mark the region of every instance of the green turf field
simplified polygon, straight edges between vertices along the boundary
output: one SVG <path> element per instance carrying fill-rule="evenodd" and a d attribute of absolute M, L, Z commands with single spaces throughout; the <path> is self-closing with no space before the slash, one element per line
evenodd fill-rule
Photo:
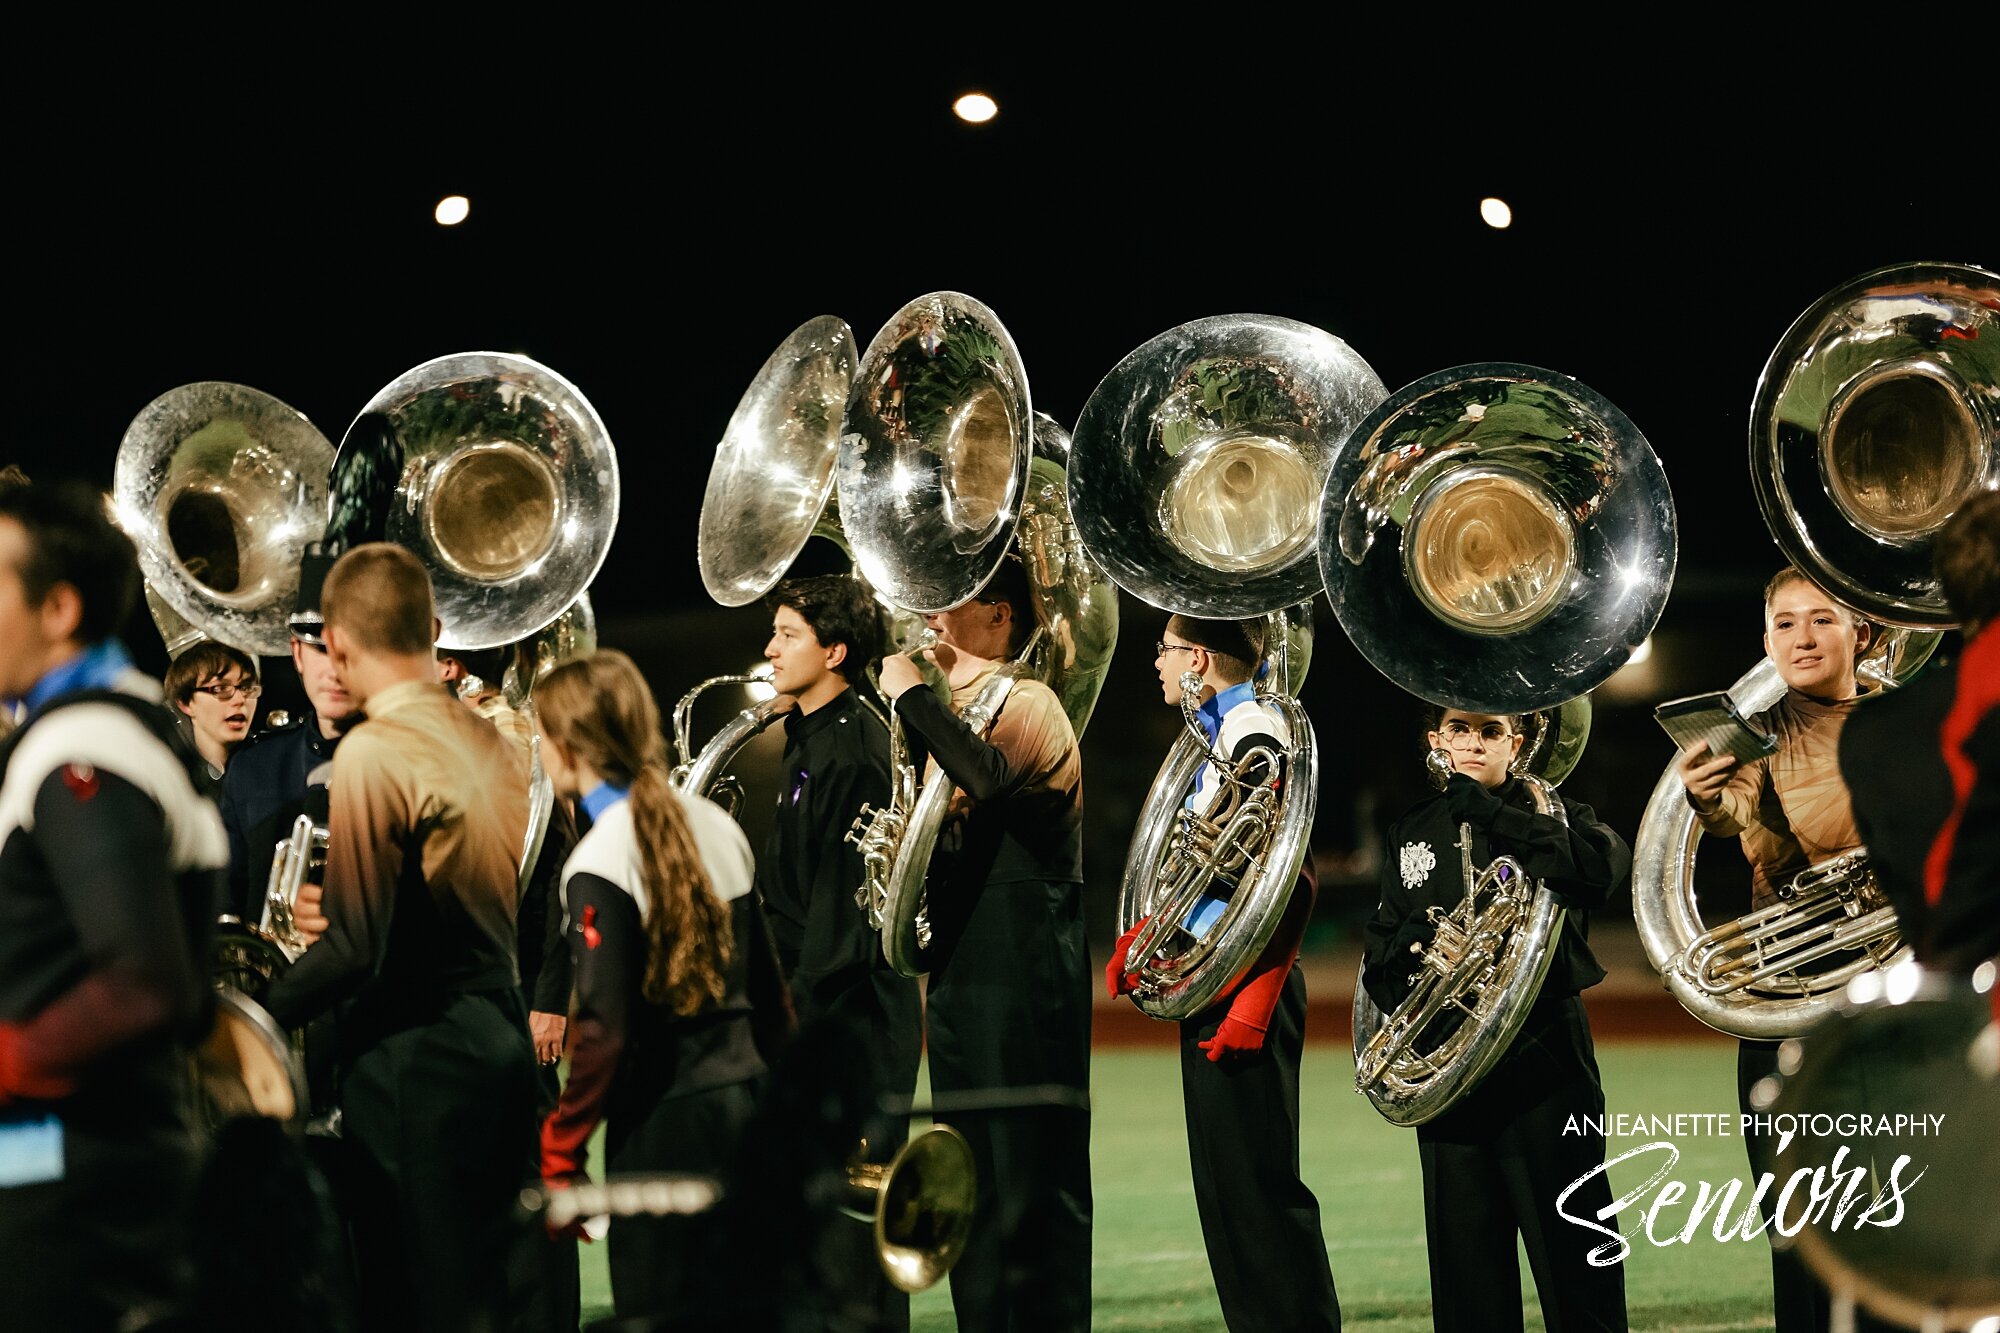
<path fill-rule="evenodd" d="M 1093 1324 L 1098 1329 L 1209 1330 L 1222 1328 L 1209 1277 L 1188 1176 L 1176 1054 L 1166 1047 L 1100 1049 L 1093 1054 L 1095 1230 Z M 1399 1332 L 1431 1327 L 1415 1134 L 1389 1126 L 1352 1087 L 1352 1062 L 1343 1047 L 1309 1047 L 1304 1070 L 1304 1177 L 1321 1202 L 1325 1235 L 1346 1326 Z M 1705 1232 L 1690 1242 L 1655 1247 L 1640 1237 L 1625 1266 L 1632 1328 L 1707 1333 L 1770 1328 L 1768 1251 L 1765 1240 L 1718 1242 Z M 1735 1113 L 1735 1045 L 1724 1041 L 1604 1043 L 1598 1049 L 1611 1113 Z M 1747 1174 L 1740 1138 L 1690 1134 L 1674 1140 L 1682 1155 L 1672 1178 L 1716 1183 Z M 586 1246 L 583 1259 L 584 1321 L 611 1313 L 602 1247 Z M 947 1283 L 913 1298 L 913 1330 L 936 1333 L 955 1328 Z M 1614 1196 L 1643 1182 L 1652 1170 L 1634 1166 L 1611 1171 Z M 1527 1327 L 1542 1327 L 1524 1262 Z M 1650 1138 L 1612 1139 L 1612 1155 Z"/>

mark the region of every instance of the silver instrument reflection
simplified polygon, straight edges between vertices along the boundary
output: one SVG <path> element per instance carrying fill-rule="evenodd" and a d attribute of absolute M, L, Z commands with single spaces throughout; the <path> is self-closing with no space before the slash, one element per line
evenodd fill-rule
<path fill-rule="evenodd" d="M 400 446 L 401 459 L 381 536 L 416 553 L 430 571 L 443 648 L 478 650 L 510 644 L 548 626 L 576 601 L 602 565 L 618 521 L 621 488 L 610 434 L 587 399 L 561 375 L 528 357 L 477 351 L 436 358 L 401 374 L 373 396 L 343 442 L 344 455 L 366 421 L 384 420 Z"/>
<path fill-rule="evenodd" d="M 199 382 L 176 387 L 152 401 L 130 422 L 117 453 L 112 494 L 114 518 L 133 540 L 164 641 L 209 637 L 263 656 L 283 656 L 289 649 L 288 621 L 297 595 L 300 555 L 324 524 L 333 447 L 305 416 L 267 393 L 227 382 Z"/>

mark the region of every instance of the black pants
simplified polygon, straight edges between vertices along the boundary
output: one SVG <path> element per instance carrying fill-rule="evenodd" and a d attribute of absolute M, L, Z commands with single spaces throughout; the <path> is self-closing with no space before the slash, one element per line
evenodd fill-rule
<path fill-rule="evenodd" d="M 157 1110 L 151 1115 L 135 1110 L 127 1124 L 80 1124 L 66 1118 L 63 1141 L 64 1173 L 61 1180 L 0 1188 L 0 1253 L 7 1268 L 0 1324 L 19 1333 L 95 1333 L 125 1327 L 127 1319 L 152 1319 L 180 1313 L 191 1277 L 185 1228 L 197 1170 L 195 1143 L 173 1115 Z M 19 1112 L 14 1118 L 39 1119 Z"/>
<path fill-rule="evenodd" d="M 927 1021 L 931 1087 L 935 1097 L 1054 1084 L 1083 1094 L 1088 1086 L 1090 978 L 1078 883 L 1011 882 L 984 886 L 953 949 L 929 976 Z M 960 1332 L 1052 1333 L 1089 1327 L 1092 1208 L 1088 1110 L 1064 1106 L 1041 1106 L 944 1117 L 969 1140 L 976 1163 L 978 1196 L 969 1247 L 951 1273 L 953 1304 Z"/>
<path fill-rule="evenodd" d="M 922 1004 L 917 981 L 896 974 L 877 958 L 877 966 L 826 978 L 793 973 L 792 992 L 802 1040 L 827 1040 L 837 1028 L 841 1044 L 861 1056 L 869 1102 L 862 1133 L 869 1138 L 871 1159 L 887 1162 L 907 1134 L 908 1118 L 880 1116 L 884 1097 L 906 1101 L 913 1095 L 923 1044 Z M 834 1217 L 820 1239 L 816 1266 L 830 1317 L 838 1328 L 900 1333 L 909 1327 L 909 1296 L 891 1283 L 876 1258 L 872 1226 L 847 1217 Z"/>
<path fill-rule="evenodd" d="M 509 1289 L 510 1328 L 515 1333 L 575 1333 L 580 1317 L 580 1282 L 578 1242 L 571 1238 L 553 1239 L 538 1215 L 525 1215 L 515 1220 L 507 1265 Z M 536 1070 L 534 1115 L 537 1123 L 555 1107 L 561 1091 L 557 1068 L 543 1065 Z M 532 1139 L 522 1165 L 522 1187 L 534 1187 L 541 1183 L 539 1141 Z"/>
<path fill-rule="evenodd" d="M 534 1061 L 519 996 L 509 991 L 447 997 L 424 1009 L 423 1021 L 386 1032 L 359 1022 L 341 1080 L 352 1231 L 363 1329 L 403 1327 L 495 1333 L 508 1326 L 506 1263 L 522 1163 L 533 1128 Z"/>
<path fill-rule="evenodd" d="M 1318 1201 L 1299 1176 L 1299 1077 L 1307 999 L 1304 977 L 1295 967 L 1287 977 L 1261 1052 L 1213 1063 L 1197 1043 L 1212 1037 L 1228 1010 L 1227 1001 L 1179 1025 L 1183 1092 L 1193 1182 L 1205 1246 L 1225 1322 L 1234 1333 L 1340 1329 L 1339 1307 L 1322 1234 Z"/>
<path fill-rule="evenodd" d="M 1627 1329 L 1622 1262 L 1604 1267 L 1589 1265 L 1585 1255 L 1605 1239 L 1557 1213 L 1557 1195 L 1605 1160 L 1602 1133 L 1564 1133 L 1571 1117 L 1602 1117 L 1605 1104 L 1582 1000 L 1569 996 L 1538 1003 L 1506 1054 L 1489 1074 L 1449 1112 L 1418 1128 L 1434 1325 L 1442 1333 L 1517 1333 L 1523 1326 L 1516 1237 L 1526 1251 L 1549 1333 Z M 1600 1171 L 1567 1200 L 1566 1212 L 1592 1217 L 1612 1202 L 1608 1178 Z"/>

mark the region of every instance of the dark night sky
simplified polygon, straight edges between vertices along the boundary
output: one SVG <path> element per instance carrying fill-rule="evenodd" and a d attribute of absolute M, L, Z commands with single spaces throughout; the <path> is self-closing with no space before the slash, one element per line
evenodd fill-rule
<path fill-rule="evenodd" d="M 1181 79 L 1104 52 L 963 61 L 940 45 L 925 62 L 812 58 L 810 36 L 780 69 L 730 48 L 676 48 L 642 77 L 636 55 L 592 65 L 621 35 L 603 32 L 518 56 L 544 75 L 397 78 L 394 61 L 343 76 L 265 62 L 236 68 L 226 96 L 185 97 L 167 63 L 68 81 L 63 106 L 38 105 L 15 145 L 14 379 L 1 453 L 39 476 L 76 475 L 107 485 L 123 428 L 152 397 L 190 380 L 233 379 L 289 401 L 335 441 L 376 388 L 431 356 L 481 349 L 527 352 L 575 382 L 605 419 L 617 447 L 625 511 L 593 592 L 605 640 L 640 654 L 666 702 L 708 670 L 742 668 L 763 643 L 759 613 L 713 614 L 694 569 L 694 524 L 714 445 L 748 380 L 787 332 L 815 314 L 843 316 L 863 345 L 903 302 L 934 289 L 964 290 L 996 310 L 1021 348 L 1037 408 L 1072 424 L 1096 381 L 1134 346 L 1198 316 L 1258 311 L 1308 322 L 1348 340 L 1392 389 L 1442 367 L 1487 359 L 1526 362 L 1577 376 L 1644 429 L 1673 484 L 1682 533 L 1678 579 L 1658 632 L 1657 676 L 1599 707 L 1598 737 L 1571 785 L 1629 834 L 1670 748 L 1637 703 L 1728 684 L 1758 656 L 1755 590 L 1781 561 L 1750 496 L 1745 442 L 1756 379 L 1779 336 L 1822 293 L 1865 270 L 1916 259 L 1994 264 L 2000 233 L 1949 143 L 1922 131 L 1937 109 L 1919 97 L 1869 119 L 1828 114 L 1823 99 L 1689 66 L 1668 77 L 1552 62 L 1499 79 L 1476 51 L 1435 51 L 1436 70 L 1402 79 L 1363 49 L 1225 73 L 1221 52 Z M 1326 751 L 1317 850 L 1341 858 L 1417 789 L 1415 706 L 1346 645 L 1322 598 L 1318 650 L 1305 697 Z M 1146 705 L 1160 615 L 1127 598 L 1121 652 L 1085 745 L 1095 826 L 1088 870 L 1097 894 L 1114 882 L 1123 836 L 1172 727 L 1165 710 Z M 976 84 L 999 96 L 1001 118 L 972 130 L 949 118 L 950 96 Z M 471 221 L 446 231 L 429 214 L 446 192 L 471 196 Z M 1485 193 L 1513 204 L 1514 228 L 1489 231 L 1475 211 Z"/>

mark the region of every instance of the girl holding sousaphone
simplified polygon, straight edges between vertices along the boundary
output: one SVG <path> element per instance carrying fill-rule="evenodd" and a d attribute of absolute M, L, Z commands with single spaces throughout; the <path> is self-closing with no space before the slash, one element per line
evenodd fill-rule
<path fill-rule="evenodd" d="M 1439 789 L 1392 824 L 1355 1002 L 1356 1085 L 1391 1123 L 1418 1127 L 1434 1317 L 1440 1330 L 1521 1326 L 1516 1234 L 1526 1246 L 1546 1322 L 1552 1327 L 1625 1328 L 1623 1265 L 1591 1250 L 1598 1238 L 1565 1219 L 1610 1209 L 1602 1133 L 1573 1132 L 1603 1115 L 1604 1099 L 1579 991 L 1602 979 L 1580 919 L 1626 881 L 1632 858 L 1622 838 L 1553 786 L 1573 768 L 1588 732 L 1588 692 L 1623 664 L 1656 623 L 1673 575 L 1676 523 L 1664 476 L 1644 437 L 1617 409 L 1583 385 L 1535 367 L 1499 363 L 1446 369 L 1400 390 L 1349 435 L 1322 497 L 1320 559 L 1330 601 L 1351 638 L 1377 668 L 1434 704 L 1429 763 Z"/>

